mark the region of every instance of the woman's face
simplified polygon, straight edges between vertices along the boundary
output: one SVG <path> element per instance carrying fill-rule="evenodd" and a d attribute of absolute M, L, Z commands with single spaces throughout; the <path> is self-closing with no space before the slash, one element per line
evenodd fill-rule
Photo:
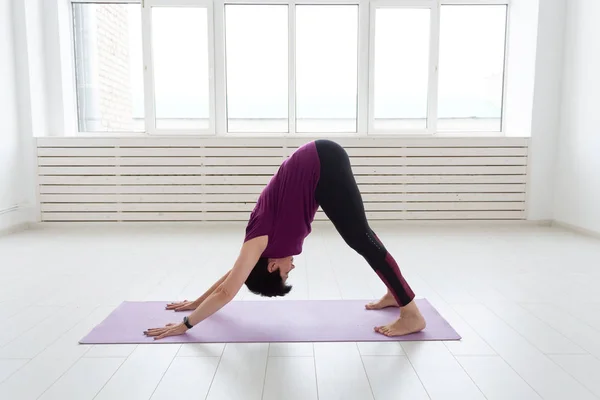
<path fill-rule="evenodd" d="M 280 274 L 283 281 L 285 282 L 287 279 L 291 270 L 292 270 L 296 267 L 293 263 L 294 258 L 292 256 L 284 258 L 269 258 L 268 263 L 268 272 L 274 272 L 278 270 Z"/>

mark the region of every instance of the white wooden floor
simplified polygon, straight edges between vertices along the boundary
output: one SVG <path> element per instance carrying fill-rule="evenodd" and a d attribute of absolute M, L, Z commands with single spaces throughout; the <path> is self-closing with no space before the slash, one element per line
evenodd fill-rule
<path fill-rule="evenodd" d="M 537 399 L 578 400 L 600 398 L 600 241 L 549 228 L 500 227 L 477 228 L 385 226 L 375 230 L 396 258 L 419 297 L 427 297 L 463 336 L 462 342 L 396 343 L 362 343 L 80 346 L 76 342 L 123 300 L 175 300 L 196 297 L 233 263 L 243 235 L 242 228 L 143 226 L 134 227 L 68 228 L 48 227 L 0 238 L 0 400 L 38 399 L 210 399 L 327 400 L 410 399 L 491 399 L 498 400 Z M 371 269 L 349 249 L 329 227 L 316 226 L 291 278 L 295 288 L 288 298 L 301 299 L 377 298 L 385 289 Z M 241 292 L 238 299 L 256 299 L 247 292 Z"/>

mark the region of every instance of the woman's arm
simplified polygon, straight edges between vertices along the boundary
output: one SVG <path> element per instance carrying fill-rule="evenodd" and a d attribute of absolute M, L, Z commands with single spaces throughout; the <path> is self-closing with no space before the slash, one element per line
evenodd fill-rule
<path fill-rule="evenodd" d="M 267 236 L 261 236 L 244 243 L 239 256 L 230 272 L 226 276 L 220 285 L 215 284 L 216 287 L 208 296 L 188 318 L 190 325 L 196 325 L 219 310 L 234 298 L 242 286 L 259 259 L 267 245 Z M 178 324 L 170 324 L 163 328 L 158 328 L 150 329 L 144 333 L 148 336 L 152 336 L 157 339 L 182 334 L 187 331 L 187 327 L 182 323 Z"/>
<path fill-rule="evenodd" d="M 166 310 L 173 310 L 177 312 L 181 311 L 185 311 L 194 310 L 215 291 L 215 289 L 223 283 L 229 274 L 231 272 L 229 271 L 223 276 L 206 291 L 203 295 L 199 297 L 194 301 L 190 301 L 186 300 L 167 304 Z"/>
<path fill-rule="evenodd" d="M 197 299 L 196 298 L 195 304 L 196 302 L 198 306 L 199 305 L 211 295 L 226 279 L 229 275 L 231 271 L 232 270 L 228 271 L 214 284 L 201 296 Z"/>
<path fill-rule="evenodd" d="M 200 305 L 189 317 L 189 324 L 196 325 L 220 309 L 234 298 L 242 286 L 259 259 L 266 246 L 266 236 L 262 236 L 251 240 L 244 244 L 234 266 L 226 278 Z"/>

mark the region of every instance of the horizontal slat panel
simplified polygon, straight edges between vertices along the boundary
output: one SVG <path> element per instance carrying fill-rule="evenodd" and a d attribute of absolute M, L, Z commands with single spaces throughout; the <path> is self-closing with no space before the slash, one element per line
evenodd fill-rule
<path fill-rule="evenodd" d="M 259 194 L 279 167 L 284 157 L 312 139 L 295 137 L 278 138 L 216 137 L 167 137 L 103 138 L 39 138 L 38 143 L 39 186 L 43 221 L 73 220 L 153 221 L 246 220 Z M 401 220 L 419 219 L 430 220 L 461 220 L 524 219 L 528 146 L 529 140 L 524 138 L 410 138 L 370 137 L 366 138 L 335 138 L 349 153 L 370 219 Z M 327 219 L 320 211 L 315 219 Z"/>
<path fill-rule="evenodd" d="M 82 185 L 199 185 L 203 184 L 224 185 L 265 185 L 270 181 L 271 176 L 44 176 L 42 175 L 38 177 L 39 184 Z"/>
<path fill-rule="evenodd" d="M 346 148 L 347 153 L 352 157 L 480 157 L 503 156 L 528 156 L 528 149 L 524 147 L 464 147 L 428 147 L 422 148 L 414 147 L 400 148 L 396 147 L 386 148 L 366 148 L 356 147 L 356 148 Z"/>
<path fill-rule="evenodd" d="M 147 157 L 38 157 L 38 166 L 159 166 L 227 166 L 231 165 L 248 166 L 279 166 L 283 159 L 278 157 Z M 527 161 L 526 157 L 352 157 L 352 166 L 486 166 L 519 166 L 526 165 Z"/>
<path fill-rule="evenodd" d="M 204 174 L 209 175 L 273 175 L 277 170 L 277 166 L 244 166 L 226 167 L 228 166 L 216 167 L 186 166 L 172 167 L 164 167 L 158 166 L 154 167 L 134 166 L 122 166 L 118 167 L 40 167 L 38 172 L 42 175 L 200 175 Z"/>
<path fill-rule="evenodd" d="M 39 175 L 202 175 L 273 175 L 279 167 L 273 166 L 234 166 L 200 167 L 187 166 L 171 167 L 154 167 L 132 166 L 108 167 L 67 167 L 43 166 L 39 168 Z M 436 166 L 384 166 L 370 167 L 360 166 L 352 168 L 355 175 L 397 175 L 401 174 L 414 175 L 510 175 L 526 174 L 526 166 L 446 166 L 442 167 Z"/>
<path fill-rule="evenodd" d="M 204 157 L 204 165 L 209 166 L 225 166 L 229 165 L 252 166 L 275 166 L 279 167 L 283 161 L 283 157 Z"/>
<path fill-rule="evenodd" d="M 200 185 L 204 184 L 211 185 L 266 185 L 272 177 L 268 176 L 74 176 L 42 176 L 37 177 L 41 185 Z M 526 175 L 475 175 L 471 176 L 449 175 L 443 175 L 437 176 L 425 175 L 423 176 L 357 176 L 356 179 L 359 184 L 386 185 L 397 184 L 521 184 L 526 183 Z"/>
<path fill-rule="evenodd" d="M 174 137 L 162 138 L 156 137 L 98 138 L 46 137 L 37 139 L 38 147 L 188 147 L 292 147 L 300 146 L 316 138 L 305 137 L 299 138 L 286 137 L 258 138 L 228 136 L 230 137 Z M 336 137 L 332 139 L 345 147 L 526 147 L 529 142 L 529 138 L 501 137 L 475 137 L 471 138 L 459 137 L 398 138 L 380 137 L 358 138 Z"/>
<path fill-rule="evenodd" d="M 524 202 L 438 202 L 424 202 L 390 203 L 376 202 L 378 203 L 365 203 L 365 210 L 370 211 L 455 211 L 474 211 L 481 210 L 485 211 L 494 210 L 524 210 Z"/>
<path fill-rule="evenodd" d="M 420 211 L 416 212 L 404 212 L 404 219 L 407 220 L 516 220 L 523 219 L 524 215 L 524 211 L 441 211 L 437 212 L 429 211 Z M 388 213 L 390 214 L 388 218 L 392 219 L 396 219 L 394 214 Z M 373 219 L 378 219 L 377 217 Z"/>
<path fill-rule="evenodd" d="M 354 173 L 358 175 L 394 175 L 398 174 L 421 175 L 495 175 L 502 174 L 513 175 L 526 173 L 526 167 L 522 166 L 446 166 L 442 167 L 434 166 L 413 166 L 391 167 L 387 166 L 369 167 L 359 167 L 353 167 Z"/>
<path fill-rule="evenodd" d="M 279 166 L 284 158 L 278 157 L 213 157 L 209 158 L 197 157 L 93 157 L 38 157 L 38 166 L 113 166 L 117 165 L 122 166 L 198 166 L 207 165 L 224 166 L 229 165 L 252 166 Z M 506 165 L 504 164 L 495 164 L 498 165 Z"/>
<path fill-rule="evenodd" d="M 489 184 L 504 183 L 526 183 L 526 175 L 438 175 L 406 176 L 365 176 L 356 176 L 356 181 L 360 184 L 384 184 L 425 183 L 432 184 L 436 183 L 445 184 L 477 184 L 484 183 Z"/>
<path fill-rule="evenodd" d="M 120 203 L 78 203 L 72 204 L 53 203 L 49 204 L 41 204 L 42 212 L 116 212 L 120 211 L 125 212 L 201 212 L 206 211 L 229 212 L 245 212 L 249 214 L 254 207 L 254 203 Z"/>
<path fill-rule="evenodd" d="M 387 184 L 360 184 L 359 186 L 362 193 L 396 193 L 400 192 L 417 193 L 524 193 L 525 189 L 525 184 Z"/>
<path fill-rule="evenodd" d="M 99 185 L 95 186 L 81 185 L 69 186 L 71 185 L 40 185 L 40 194 L 82 194 L 105 193 L 109 194 L 124 193 L 143 193 L 158 194 L 162 193 L 169 194 L 174 194 L 178 193 L 185 194 L 207 193 L 242 194 L 258 194 L 264 189 L 265 185 L 165 185 L 140 185 L 136 186 L 128 185 L 121 186 L 111 185 Z"/>
<path fill-rule="evenodd" d="M 94 147 L 37 147 L 37 153 L 38 157 L 113 157 L 119 155 L 119 149 L 112 147 L 100 148 Z M 38 139 L 38 146 L 40 145 L 40 139 Z M 189 154 L 194 156 L 195 154 Z M 199 156 L 202 154 L 197 154 Z"/>
<path fill-rule="evenodd" d="M 229 167 L 225 166 L 219 167 L 185 166 L 172 167 L 156 166 L 118 166 L 111 167 L 107 166 L 103 167 L 53 167 L 43 166 L 38 169 L 40 175 L 204 175 L 272 175 L 277 171 L 278 167 L 274 166 L 239 166 Z"/>
<path fill-rule="evenodd" d="M 369 220 L 399 221 L 406 220 L 480 220 L 484 221 L 497 220 L 518 220 L 524 218 L 524 211 L 394 211 L 388 212 L 374 211 L 366 213 Z M 208 220 L 228 220 L 247 221 L 249 214 L 241 213 L 206 213 Z M 315 221 L 329 221 L 324 212 L 318 212 L 315 217 Z"/>
<path fill-rule="evenodd" d="M 525 201 L 525 193 L 367 193 L 362 195 L 363 201 L 368 202 L 516 202 L 521 202 Z"/>
<path fill-rule="evenodd" d="M 41 203 L 142 203 L 146 202 L 155 203 L 247 203 L 255 204 L 259 194 L 40 194 Z M 525 201 L 525 193 L 394 193 L 381 193 L 369 194 L 363 194 L 363 201 L 368 202 L 494 202 L 504 202 Z"/>
<path fill-rule="evenodd" d="M 175 147 L 66 147 L 40 147 L 38 150 L 38 156 L 43 157 L 199 157 L 203 156 L 210 157 L 273 157 L 282 158 L 288 153 L 285 149 L 280 147 L 276 148 L 253 148 L 249 150 L 243 147 L 225 148 Z"/>
<path fill-rule="evenodd" d="M 44 213 L 43 217 L 44 221 L 60 221 L 64 222 L 71 221 L 193 221 L 225 220 L 230 221 L 247 221 L 249 213 L 242 212 L 220 213 L 201 213 L 197 212 L 181 213 L 101 213 L 73 213 Z M 521 211 L 420 211 L 414 212 L 402 211 L 400 212 L 368 212 L 367 217 L 371 220 L 425 220 L 515 220 L 522 219 L 525 214 Z M 327 218 L 320 212 L 315 219 L 320 221 Z"/>
<path fill-rule="evenodd" d="M 119 213 L 113 212 L 100 212 L 96 213 L 84 212 L 58 212 L 54 213 L 46 212 L 42 212 L 42 221 L 47 222 L 65 222 L 78 221 L 87 222 L 110 221 L 127 221 L 121 217 Z M 151 221 L 156 220 L 157 213 L 153 213 L 148 215 L 147 221 Z M 202 220 L 198 218 L 197 220 Z"/>
<path fill-rule="evenodd" d="M 254 148 L 250 150 L 243 148 L 230 148 L 170 147 L 88 147 L 39 147 L 37 156 L 44 157 L 202 157 L 272 157 L 281 158 L 292 151 L 281 148 Z M 422 148 L 384 147 L 365 148 L 355 147 L 346 149 L 350 157 L 491 157 L 496 156 L 507 157 L 528 155 L 528 149 L 524 147 L 429 147 Z"/>
<path fill-rule="evenodd" d="M 188 148 L 199 147 L 220 147 L 231 148 L 235 147 L 244 148 L 278 148 L 285 147 L 287 140 L 281 137 L 271 138 L 230 137 L 224 138 L 196 137 L 171 137 L 167 138 L 151 137 L 125 137 L 121 138 L 113 137 L 79 137 L 75 138 L 53 137 L 38 138 L 37 143 L 38 147 L 141 147 L 183 147 Z M 311 139 L 306 139 L 307 143 Z"/>
<path fill-rule="evenodd" d="M 367 216 L 371 222 L 379 220 L 386 221 L 399 221 L 422 220 L 436 221 L 463 220 L 489 221 L 496 220 L 520 220 L 524 218 L 524 213 L 520 211 L 474 211 L 470 212 L 458 211 L 443 211 L 437 212 L 421 211 L 415 212 L 401 211 L 393 212 L 367 212 Z M 247 221 L 248 216 L 246 214 L 230 213 L 206 213 L 205 221 Z M 324 214 L 318 213 L 314 220 L 320 222 L 329 221 Z"/>
<path fill-rule="evenodd" d="M 207 211 L 230 212 L 251 212 L 255 203 L 182 203 L 45 203 L 41 205 L 42 212 L 115 212 L 119 211 L 126 212 L 198 212 Z M 379 202 L 373 203 L 365 202 L 365 211 L 457 211 L 524 210 L 524 202 L 447 202 L 429 203 L 425 202 L 405 203 L 383 203 Z"/>
<path fill-rule="evenodd" d="M 225 202 L 238 203 L 245 202 L 254 203 L 258 198 L 259 194 L 201 194 L 196 194 L 43 194 L 39 196 L 42 203 L 140 203 L 144 202 L 163 203 L 176 203 L 180 202 L 187 203 L 216 202 Z"/>
<path fill-rule="evenodd" d="M 118 186 L 100 185 L 96 186 L 80 185 L 40 185 L 40 194 L 106 194 L 129 193 L 134 194 L 138 193 L 159 194 L 194 194 L 198 193 L 241 194 L 258 194 L 264 189 L 264 185 L 144 185 L 134 186 L 128 185 Z M 525 184 L 488 185 L 482 184 L 477 185 L 461 184 L 454 185 L 438 184 L 408 184 L 388 185 L 364 184 L 359 186 L 362 194 L 376 193 L 400 193 L 404 192 L 417 193 L 518 193 L 524 195 L 525 189 Z"/>
<path fill-rule="evenodd" d="M 42 219 L 49 222 L 56 221 L 68 222 L 69 221 L 165 221 L 209 221 L 213 220 L 224 221 L 247 221 L 249 217 L 250 213 L 246 212 L 229 212 L 225 213 L 221 212 L 209 213 L 200 212 L 170 213 L 148 212 L 130 212 L 126 213 L 110 212 L 45 212 Z"/>
<path fill-rule="evenodd" d="M 353 166 L 446 166 L 519 166 L 526 165 L 527 161 L 526 157 L 352 157 L 351 160 Z"/>
<path fill-rule="evenodd" d="M 204 193 L 209 194 L 232 194 L 241 193 L 260 194 L 265 187 L 265 185 L 203 185 Z"/>
<path fill-rule="evenodd" d="M 394 147 L 415 147 L 419 148 L 432 147 L 526 147 L 530 141 L 526 138 L 502 137 L 474 137 L 470 138 L 462 137 L 447 137 L 399 138 L 381 137 L 359 138 L 334 138 L 332 140 L 347 148 L 353 148 L 357 147 L 361 148 Z M 286 147 L 293 148 L 303 145 L 312 139 L 306 138 L 295 138 L 289 137 L 286 142 Z"/>

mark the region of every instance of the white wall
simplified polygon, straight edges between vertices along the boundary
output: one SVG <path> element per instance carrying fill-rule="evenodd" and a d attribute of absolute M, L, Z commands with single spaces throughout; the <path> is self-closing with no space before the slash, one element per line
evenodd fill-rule
<path fill-rule="evenodd" d="M 504 109 L 505 117 L 505 123 L 504 130 L 507 136 L 523 137 L 531 135 L 532 117 L 532 105 L 534 98 L 534 91 L 536 67 L 536 44 L 539 8 L 545 0 L 516 0 L 511 2 L 508 31 L 508 46 L 506 72 L 506 88 Z"/>
<path fill-rule="evenodd" d="M 0 0 L 0 89 L 0 112 L 2 124 L 0 131 L 0 214 L 1 220 L 9 220 L 7 208 L 17 205 L 21 201 L 16 173 L 19 167 L 19 139 L 17 104 L 15 77 L 13 34 L 11 16 L 11 0 Z"/>
<path fill-rule="evenodd" d="M 558 148 L 558 160 L 556 178 L 555 207 L 554 214 L 555 220 L 582 228 L 600 233 L 600 24 L 600 0 L 568 0 L 565 42 L 565 56 L 561 120 Z"/>
<path fill-rule="evenodd" d="M 531 119 L 530 166 L 528 206 L 528 220 L 549 221 L 553 219 L 553 202 L 557 143 L 560 127 L 561 86 L 563 66 L 565 13 L 567 0 L 544 0 L 539 2 L 536 57 L 535 68 L 535 83 Z"/>
<path fill-rule="evenodd" d="M 20 91 L 19 79 L 22 73 L 20 59 L 15 51 L 15 29 L 19 26 L 12 21 L 16 15 L 12 6 L 21 2 L 14 0 L 0 0 L 0 120 L 2 124 L 0 131 L 0 232 L 11 229 L 25 223 L 35 221 L 35 212 L 34 149 L 32 136 L 26 134 L 22 128 L 22 119 L 23 115 L 21 105 L 23 97 Z"/>

